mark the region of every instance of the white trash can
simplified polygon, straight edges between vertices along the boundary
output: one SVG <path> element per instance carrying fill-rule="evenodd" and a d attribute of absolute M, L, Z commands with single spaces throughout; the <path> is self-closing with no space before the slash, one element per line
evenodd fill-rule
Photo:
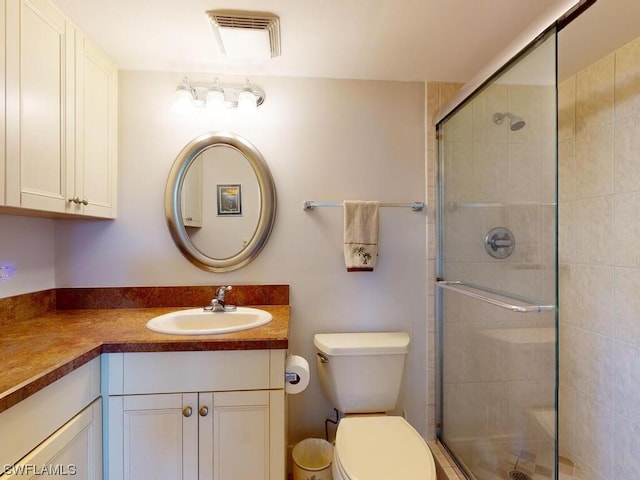
<path fill-rule="evenodd" d="M 293 480 L 332 480 L 331 464 L 333 459 L 333 445 L 324 439 L 316 438 L 308 438 L 296 444 L 292 450 L 293 468 Z"/>

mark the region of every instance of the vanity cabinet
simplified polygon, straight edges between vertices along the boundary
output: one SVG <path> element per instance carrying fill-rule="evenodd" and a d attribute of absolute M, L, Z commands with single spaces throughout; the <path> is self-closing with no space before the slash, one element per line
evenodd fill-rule
<path fill-rule="evenodd" d="M 11 468 L 6 470 L 6 474 L 0 476 L 3 479 L 33 478 L 40 476 L 52 476 L 56 478 L 71 476 L 88 480 L 98 480 L 102 479 L 101 447 L 102 443 L 101 413 L 102 409 L 101 400 L 97 400 L 65 424 L 19 462 Z"/>
<path fill-rule="evenodd" d="M 102 480 L 102 401 L 100 397 L 100 360 L 96 358 L 53 383 L 0 414 L 0 462 L 0 479 L 33 478 L 38 474 L 59 478 L 69 476 L 91 480 Z"/>
<path fill-rule="evenodd" d="M 109 480 L 147 478 L 174 480 L 178 479 L 249 479 L 282 480 L 286 478 L 285 463 L 286 452 L 284 378 L 285 350 L 246 350 L 240 351 L 175 352 L 107 354 L 104 361 L 109 383 L 104 387 L 108 392 L 108 463 L 105 475 Z"/>
<path fill-rule="evenodd" d="M 116 143 L 115 122 L 117 110 L 116 88 L 117 68 L 85 38 L 49 0 L 5 0 L 5 29 L 6 111 L 5 206 L 59 214 L 68 213 L 110 218 L 115 216 L 115 193 Z"/>
<path fill-rule="evenodd" d="M 231 392 L 206 392 L 177 394 L 129 395 L 113 399 L 111 412 L 116 422 L 121 421 L 123 450 L 123 478 L 186 479 L 273 479 L 270 473 L 271 409 L 278 410 L 283 400 L 281 393 L 265 391 L 235 391 Z M 109 478 L 121 478 L 112 473 Z"/>

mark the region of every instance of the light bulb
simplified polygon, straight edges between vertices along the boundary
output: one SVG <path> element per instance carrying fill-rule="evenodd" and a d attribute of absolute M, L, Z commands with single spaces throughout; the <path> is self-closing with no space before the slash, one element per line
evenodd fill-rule
<path fill-rule="evenodd" d="M 247 81 L 247 85 L 238 95 L 238 110 L 244 113 L 248 113 L 257 111 L 257 98 L 253 92 L 248 82 Z"/>
<path fill-rule="evenodd" d="M 193 90 L 188 81 L 187 77 L 184 77 L 183 83 L 178 86 L 174 94 L 174 98 L 172 110 L 178 113 L 185 113 L 189 111 L 193 108 L 193 104 L 194 98 Z"/>
<path fill-rule="evenodd" d="M 212 88 L 207 92 L 206 99 L 206 108 L 211 111 L 222 111 L 225 106 L 225 99 L 224 92 L 219 88 Z"/>

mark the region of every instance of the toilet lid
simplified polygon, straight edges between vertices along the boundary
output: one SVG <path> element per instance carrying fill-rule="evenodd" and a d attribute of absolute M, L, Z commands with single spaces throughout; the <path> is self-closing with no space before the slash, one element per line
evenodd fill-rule
<path fill-rule="evenodd" d="M 336 465 L 349 479 L 368 480 L 387 480 L 391 479 L 414 480 L 435 480 L 436 476 L 433 458 L 425 441 L 418 433 L 404 418 L 397 416 L 344 417 L 340 422 L 336 437 L 335 454 Z"/>

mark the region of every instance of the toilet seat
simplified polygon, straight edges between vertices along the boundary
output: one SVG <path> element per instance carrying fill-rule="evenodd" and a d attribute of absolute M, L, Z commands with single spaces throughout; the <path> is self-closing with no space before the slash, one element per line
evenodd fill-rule
<path fill-rule="evenodd" d="M 414 480 L 436 480 L 436 475 L 434 461 L 430 450 L 425 441 L 411 425 L 401 416 L 379 416 L 346 417 L 341 420 L 338 427 L 334 452 L 334 477 L 341 480 L 387 480 L 391 479 Z"/>

